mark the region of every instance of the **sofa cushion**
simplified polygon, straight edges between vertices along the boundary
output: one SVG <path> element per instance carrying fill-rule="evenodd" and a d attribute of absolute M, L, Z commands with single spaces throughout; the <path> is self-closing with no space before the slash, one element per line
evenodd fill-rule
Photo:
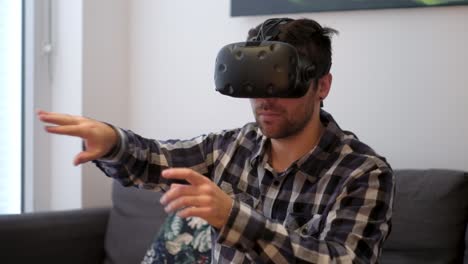
<path fill-rule="evenodd" d="M 193 263 L 204 264 L 211 263 L 211 226 L 203 219 L 196 217 L 190 217 L 184 220 L 172 213 L 166 220 L 160 231 L 149 248 L 141 264 L 162 264 L 171 263 L 178 264 Z"/>
<path fill-rule="evenodd" d="M 161 194 L 157 192 L 139 189 L 134 187 L 124 187 L 115 181 L 113 185 L 112 195 L 113 207 L 110 214 L 105 243 L 106 257 L 105 264 L 117 264 L 140 263 L 144 256 L 146 250 L 151 243 L 154 236 L 158 231 L 167 216 L 162 206 L 159 202 Z"/>
<path fill-rule="evenodd" d="M 468 218 L 468 174 L 459 171 L 443 170 L 395 170 L 396 190 L 392 222 L 393 226 L 389 237 L 384 246 L 381 263 L 415 264 L 422 263 L 428 264 L 433 263 L 463 263 L 463 257 L 465 249 L 465 235 Z"/>

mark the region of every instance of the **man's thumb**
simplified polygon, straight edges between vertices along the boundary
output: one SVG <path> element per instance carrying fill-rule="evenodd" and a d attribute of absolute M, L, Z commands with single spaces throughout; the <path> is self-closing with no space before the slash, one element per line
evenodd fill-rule
<path fill-rule="evenodd" d="M 77 155 L 76 156 L 73 163 L 76 167 L 77 166 L 79 165 L 95 159 L 96 159 L 95 155 L 92 155 L 94 154 L 87 151 L 82 151 L 84 152 L 81 152 Z"/>

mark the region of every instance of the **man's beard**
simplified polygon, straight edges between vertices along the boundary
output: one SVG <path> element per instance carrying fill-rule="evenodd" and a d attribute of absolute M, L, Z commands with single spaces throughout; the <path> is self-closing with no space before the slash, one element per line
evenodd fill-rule
<path fill-rule="evenodd" d="M 261 130 L 264 135 L 269 138 L 276 139 L 281 139 L 290 137 L 295 135 L 302 131 L 312 117 L 314 110 L 314 103 L 307 108 L 300 111 L 296 111 L 293 116 L 289 116 L 286 110 L 281 107 L 276 105 L 273 103 L 268 103 L 266 101 L 256 106 L 254 111 L 255 119 Z M 281 118 L 279 120 L 275 120 L 274 124 L 260 120 L 258 113 L 262 111 L 271 111 L 279 114 Z"/>

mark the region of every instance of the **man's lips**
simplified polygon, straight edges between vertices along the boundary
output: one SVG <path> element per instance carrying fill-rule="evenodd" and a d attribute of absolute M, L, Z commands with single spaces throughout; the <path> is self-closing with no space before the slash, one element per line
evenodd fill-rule
<path fill-rule="evenodd" d="M 277 119 L 281 116 L 281 114 L 280 112 L 268 111 L 260 111 L 256 113 L 258 114 L 257 115 L 260 120 L 261 121 L 265 122 L 269 122 L 273 121 Z"/>
<path fill-rule="evenodd" d="M 258 110 L 257 115 L 262 116 L 277 116 L 281 114 L 280 112 L 270 111 L 259 111 Z"/>

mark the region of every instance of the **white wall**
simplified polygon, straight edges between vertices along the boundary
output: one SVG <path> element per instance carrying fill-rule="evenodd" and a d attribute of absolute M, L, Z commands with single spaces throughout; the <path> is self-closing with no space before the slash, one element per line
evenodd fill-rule
<path fill-rule="evenodd" d="M 129 41 L 128 34 L 129 17 L 128 6 L 129 1 L 125 0 L 85 0 L 83 8 L 83 106 L 82 115 L 90 117 L 124 127 L 128 126 L 128 108 L 127 104 L 128 88 L 128 45 Z M 83 164 L 82 193 L 82 207 L 96 207 L 111 205 L 111 179 L 107 177 L 92 163 Z"/>
<path fill-rule="evenodd" d="M 284 15 L 295 18 L 304 17 L 315 19 L 325 25 L 338 29 L 340 33 L 334 40 L 334 64 L 332 68 L 334 79 L 331 93 L 325 102 L 325 109 L 333 114 L 344 129 L 353 131 L 364 141 L 388 158 L 394 168 L 451 168 L 468 170 L 468 157 L 465 151 L 468 147 L 468 124 L 465 117 L 468 113 L 468 76 L 466 72 L 468 65 L 468 35 L 465 28 L 468 23 L 468 7 L 454 7 L 383 10 Z M 214 92 L 213 78 L 214 60 L 217 52 L 224 44 L 243 40 L 249 28 L 265 20 L 268 16 L 231 18 L 229 1 L 162 1 L 132 1 L 130 27 L 130 85 L 129 124 L 131 129 L 145 136 L 161 139 L 174 138 L 188 138 L 199 134 L 238 126 L 253 119 L 247 100 L 225 97 Z"/>
<path fill-rule="evenodd" d="M 54 1 L 62 11 L 54 28 L 56 43 L 54 83 L 48 97 L 36 90 L 34 94 L 42 102 L 35 107 L 89 116 L 131 129 L 143 135 L 160 139 L 175 138 L 189 138 L 200 134 L 238 126 L 253 120 L 248 100 L 222 96 L 214 91 L 213 77 L 214 61 L 217 51 L 227 43 L 244 40 L 247 30 L 271 16 L 245 17 L 230 18 L 229 1 L 172 1 L 168 0 L 110 1 L 75 0 L 66 2 Z M 465 27 L 468 23 L 468 7 L 383 10 L 285 15 L 293 18 L 308 17 L 339 30 L 341 34 L 334 38 L 334 81 L 331 93 L 325 102 L 325 109 L 331 112 L 344 129 L 351 130 L 389 159 L 394 168 L 451 168 L 468 170 L 468 158 L 465 151 L 468 147 L 468 123 L 464 121 L 468 110 L 468 75 L 464 73 L 468 67 L 468 37 Z M 91 164 L 76 168 L 71 165 L 73 157 L 81 148 L 79 140 L 56 136 L 47 136 L 43 132 L 34 138 L 34 157 L 43 156 L 33 162 L 27 170 L 39 175 L 34 182 L 35 198 L 33 210 L 64 209 L 110 205 L 110 181 Z M 44 58 L 38 57 L 34 63 L 45 68 Z M 35 121 L 35 129 L 41 126 Z"/>
<path fill-rule="evenodd" d="M 53 1 L 52 21 L 54 21 L 52 28 L 53 49 L 52 58 L 50 83 L 51 87 L 51 107 L 45 109 L 57 112 L 63 112 L 73 114 L 80 114 L 82 110 L 82 88 L 83 84 L 82 77 L 82 27 L 82 3 L 78 1 L 72 1 L 65 3 L 62 1 Z M 71 161 L 74 156 L 81 147 L 81 141 L 75 138 L 60 136 L 52 136 L 50 139 L 51 158 L 50 175 L 50 208 L 54 210 L 76 208 L 80 208 L 82 196 L 81 167 L 74 167 Z M 44 190 L 37 190 L 38 195 Z"/>
<path fill-rule="evenodd" d="M 228 1 L 133 1 L 131 9 L 130 43 L 130 114 L 129 119 L 132 130 L 147 136 L 160 139 L 193 137 L 203 133 L 239 126 L 250 120 L 250 111 L 247 100 L 229 98 L 214 92 L 213 76 L 215 56 L 220 47 L 225 44 L 243 39 L 245 29 L 257 20 L 252 18 L 234 19 L 229 17 Z"/>
<path fill-rule="evenodd" d="M 65 136 L 47 135 L 32 112 L 37 108 L 76 115 L 82 115 L 109 122 L 125 128 L 128 124 L 127 120 L 128 62 L 128 0 L 102 0 L 98 1 L 88 0 L 61 1 L 57 0 L 52 1 L 52 14 L 51 26 L 53 50 L 51 64 L 47 64 L 47 57 L 42 53 L 41 46 L 47 38 L 48 23 L 46 2 L 37 0 L 35 11 L 27 11 L 30 17 L 37 16 L 34 43 L 35 47 L 28 47 L 28 51 L 36 48 L 34 60 L 29 57 L 27 68 L 34 68 L 27 80 L 28 94 L 26 99 L 28 103 L 26 127 L 35 132 L 26 136 L 26 156 L 25 163 L 27 177 L 26 188 L 27 192 L 26 211 L 66 210 L 78 208 L 111 206 L 111 181 L 91 163 L 76 167 L 71 164 L 74 156 L 82 150 L 82 140 Z M 46 69 L 50 66 L 51 79 Z"/>
<path fill-rule="evenodd" d="M 468 124 L 465 117 L 468 113 L 468 92 L 467 88 L 468 78 L 465 72 L 468 66 L 468 35 L 465 28 L 468 23 L 468 7 L 459 7 L 397 10 L 388 10 L 376 12 L 354 12 L 338 17 L 322 17 L 325 22 L 341 29 L 342 33 L 336 42 L 336 64 L 334 68 L 335 79 L 334 90 L 328 104 L 328 109 L 333 112 L 343 127 L 354 130 L 360 137 L 386 156 L 395 168 L 426 168 L 430 167 L 463 169 L 468 170 L 468 138 Z"/>

